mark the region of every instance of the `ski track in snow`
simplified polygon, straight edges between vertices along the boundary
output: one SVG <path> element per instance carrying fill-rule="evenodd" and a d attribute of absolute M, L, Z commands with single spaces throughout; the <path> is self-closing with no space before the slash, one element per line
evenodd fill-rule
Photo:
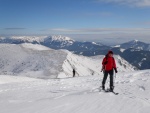
<path fill-rule="evenodd" d="M 77 77 L 73 78 L 53 79 L 34 79 L 29 81 L 17 82 L 12 82 L 8 83 L 0 84 L 0 107 L 1 105 L 0 113 L 11 113 L 9 112 L 18 113 L 100 113 L 98 112 L 107 113 L 111 112 L 116 113 L 148 113 L 150 109 L 150 96 L 149 98 L 150 92 L 150 70 L 146 70 L 144 71 L 140 71 L 128 73 L 123 73 L 117 74 L 117 77 L 115 79 L 115 91 L 119 93 L 119 95 L 114 95 L 113 93 L 109 93 L 99 92 L 99 87 L 101 84 L 102 76 L 95 76 Z M 106 86 L 110 86 L 108 80 Z M 1 75 L 0 77 L 1 81 L 2 79 Z M 28 78 L 24 78 L 24 80 L 26 79 Z"/>

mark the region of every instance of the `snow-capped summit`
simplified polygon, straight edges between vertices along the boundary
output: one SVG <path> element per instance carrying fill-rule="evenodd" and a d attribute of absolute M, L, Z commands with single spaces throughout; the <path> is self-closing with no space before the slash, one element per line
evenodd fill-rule
<path fill-rule="evenodd" d="M 45 38 L 47 38 L 47 36 L 13 36 L 9 37 L 0 37 L 0 43 L 4 43 L 15 44 L 30 43 L 35 44 L 39 44 L 44 41 Z"/>
<path fill-rule="evenodd" d="M 128 42 L 121 44 L 122 45 L 126 44 L 131 45 L 137 44 L 141 41 L 135 39 L 133 40 L 132 40 Z"/>
<path fill-rule="evenodd" d="M 30 43 L 36 42 L 39 43 L 45 40 L 43 39 L 47 37 L 48 36 L 13 36 L 9 39 L 16 40 L 18 40 Z"/>
<path fill-rule="evenodd" d="M 142 50 L 150 51 L 150 47 L 149 49 L 150 45 L 150 44 L 145 43 L 138 40 L 134 40 L 127 42 L 120 45 L 121 48 L 126 49 L 132 48 Z"/>
<path fill-rule="evenodd" d="M 72 43 L 73 45 L 75 41 L 72 39 L 68 37 L 59 35 L 52 35 L 54 36 L 49 36 L 45 38 L 43 42 L 41 42 L 42 45 L 55 49 L 66 49 L 67 47 L 72 45 Z"/>
<path fill-rule="evenodd" d="M 60 35 L 56 36 L 58 35 L 54 35 L 50 38 L 52 38 L 52 40 L 59 41 L 67 41 L 74 42 L 74 40 L 68 37 Z"/>
<path fill-rule="evenodd" d="M 133 40 L 133 41 L 137 43 L 139 40 L 135 40 L 137 39 Z"/>
<path fill-rule="evenodd" d="M 100 49 L 102 54 L 105 49 L 109 50 L 111 48 L 100 43 L 92 42 L 84 42 L 76 41 L 70 38 L 70 37 L 59 35 L 55 35 L 51 36 L 19 36 L 5 37 L 1 37 L 0 39 L 0 43 L 18 44 L 27 43 L 36 44 L 40 44 L 48 47 L 54 49 L 67 49 L 67 50 L 75 52 L 76 54 L 80 54 L 88 56 L 97 55 L 98 55 L 100 51 Z"/>
<path fill-rule="evenodd" d="M 51 36 L 13 36 L 8 38 L 4 37 L 0 37 L 0 42 L 3 43 L 11 43 L 15 44 L 18 43 L 16 44 L 27 43 L 39 43 L 37 44 L 43 43 L 47 40 L 50 39 L 51 41 L 64 42 L 73 43 L 74 41 L 74 40 L 68 37 L 60 35 L 55 35 Z"/>

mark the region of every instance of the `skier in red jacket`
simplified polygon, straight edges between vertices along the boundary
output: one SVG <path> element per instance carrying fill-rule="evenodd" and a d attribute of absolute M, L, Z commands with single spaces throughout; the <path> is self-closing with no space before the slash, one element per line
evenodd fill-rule
<path fill-rule="evenodd" d="M 108 53 L 105 57 L 102 62 L 102 70 L 104 73 L 104 75 L 102 83 L 102 89 L 105 90 L 105 83 L 107 79 L 109 73 L 110 77 L 110 90 L 112 93 L 114 88 L 113 81 L 113 77 L 114 71 L 112 70 L 115 70 L 116 74 L 118 72 L 116 66 L 115 59 L 113 57 L 113 52 L 112 51 L 108 51 Z"/>

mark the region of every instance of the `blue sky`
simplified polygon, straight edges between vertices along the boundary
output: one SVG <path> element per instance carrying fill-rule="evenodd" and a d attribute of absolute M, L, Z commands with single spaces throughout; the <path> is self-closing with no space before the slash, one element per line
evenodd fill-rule
<path fill-rule="evenodd" d="M 0 35 L 43 35 L 60 34 L 64 34 L 69 35 L 74 34 L 74 36 L 88 35 L 91 36 L 91 35 L 99 37 L 108 38 L 117 37 L 115 38 L 124 37 L 130 37 L 134 38 L 139 37 L 146 38 L 150 37 L 150 0 L 0 0 Z"/>

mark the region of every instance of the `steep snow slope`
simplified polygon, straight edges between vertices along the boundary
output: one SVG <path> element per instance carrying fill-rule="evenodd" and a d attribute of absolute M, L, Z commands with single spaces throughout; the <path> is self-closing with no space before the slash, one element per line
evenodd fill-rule
<path fill-rule="evenodd" d="M 80 56 L 70 53 L 69 53 L 66 60 L 64 61 L 63 66 L 62 65 L 65 75 L 70 76 L 72 76 L 72 72 L 74 68 L 76 71 L 76 75 L 79 76 L 96 75 L 103 75 L 103 73 L 101 71 L 102 64 L 101 64 L 104 57 L 105 56 L 99 55 L 101 56 L 89 57 Z M 136 70 L 136 68 L 128 63 L 128 62 L 124 60 L 124 59 L 117 55 L 114 56 L 114 57 L 116 61 L 117 68 L 119 72 L 128 72 Z M 58 76 L 61 77 L 62 77 L 62 75 Z"/>
<path fill-rule="evenodd" d="M 91 76 L 60 79 L 38 80 L 33 80 L 24 82 L 15 82 L 15 83 L 11 81 L 4 84 L 0 84 L 0 107 L 1 105 L 0 113 L 61 113 L 117 113 L 149 113 L 150 109 L 150 70 L 146 70 L 142 71 L 121 73 L 118 73 L 115 79 L 115 91 L 120 93 L 117 96 L 111 93 L 98 92 L 98 89 L 101 83 L 103 76 Z M 0 77 L 0 81 L 7 81 L 1 75 Z M 18 81 L 23 79 L 21 77 L 17 77 Z M 107 82 L 106 86 L 109 87 L 109 82 Z M 13 76 L 6 76 L 10 79 Z"/>
<path fill-rule="evenodd" d="M 76 76 L 80 76 L 95 75 L 99 75 L 101 74 L 100 69 L 101 69 L 100 60 L 96 60 L 88 57 L 80 56 L 70 53 L 69 53 L 65 61 L 64 62 L 62 68 L 63 66 L 64 73 L 68 76 L 70 76 L 71 75 L 72 77 L 72 72 L 74 68 L 76 72 Z"/>

